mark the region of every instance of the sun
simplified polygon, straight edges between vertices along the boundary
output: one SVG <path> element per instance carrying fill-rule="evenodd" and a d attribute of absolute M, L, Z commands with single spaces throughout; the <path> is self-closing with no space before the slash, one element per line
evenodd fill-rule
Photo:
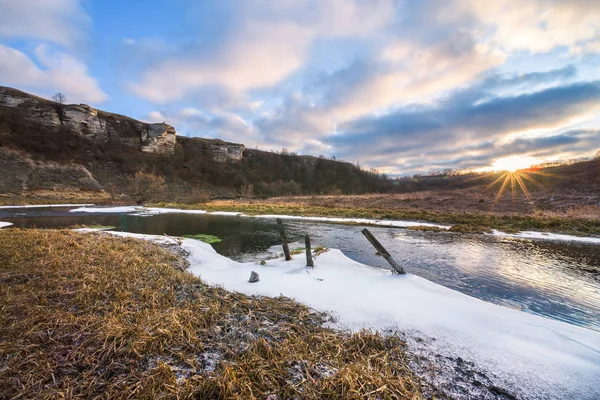
<path fill-rule="evenodd" d="M 514 172 L 518 170 L 530 168 L 532 165 L 539 164 L 540 160 L 533 157 L 515 156 L 510 156 L 495 160 L 492 165 L 493 171 L 505 171 Z"/>

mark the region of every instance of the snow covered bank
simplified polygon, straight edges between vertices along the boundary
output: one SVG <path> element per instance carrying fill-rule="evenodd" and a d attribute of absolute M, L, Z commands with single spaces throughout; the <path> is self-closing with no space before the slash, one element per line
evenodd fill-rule
<path fill-rule="evenodd" d="M 118 206 L 116 207 L 82 207 L 76 208 L 69 210 L 70 212 L 87 213 L 111 213 L 115 214 L 120 213 L 127 213 L 144 212 L 146 208 L 137 206 Z"/>
<path fill-rule="evenodd" d="M 41 205 L 24 205 L 4 206 L 0 206 L 0 209 L 10 209 L 31 208 L 36 208 L 57 207 L 83 207 L 92 206 L 95 204 L 53 204 L 45 205 L 47 204 L 43 204 Z"/>
<path fill-rule="evenodd" d="M 419 222 L 396 220 L 378 220 L 359 218 L 346 218 L 324 217 L 299 216 L 285 215 L 256 215 L 255 218 L 268 218 L 272 219 L 276 218 L 296 220 L 303 220 L 319 222 L 347 223 L 351 223 L 367 225 L 371 225 L 391 227 L 405 227 L 424 226 L 433 227 L 441 229 L 450 229 L 451 226 L 424 222 Z"/>
<path fill-rule="evenodd" d="M 154 215 L 170 213 L 197 214 L 217 215 L 228 216 L 241 216 L 251 218 L 264 218 L 273 219 L 278 218 L 292 220 L 303 220 L 319 222 L 348 223 L 394 227 L 428 226 L 443 229 L 449 229 L 451 226 L 422 222 L 405 221 L 395 220 L 378 220 L 359 218 L 340 218 L 318 217 L 303 216 L 281 215 L 248 215 L 241 212 L 235 212 L 219 211 L 209 212 L 202 210 L 194 210 L 146 207 L 140 207 L 129 206 L 125 207 L 83 207 L 70 210 L 71 212 L 94 213 L 134 213 L 137 215 Z"/>
<path fill-rule="evenodd" d="M 522 239 L 550 240 L 555 241 L 566 241 L 586 243 L 593 244 L 600 244 L 600 237 L 582 237 L 571 235 L 552 233 L 545 232 L 525 231 L 520 232 L 515 234 L 511 234 L 496 230 L 493 230 L 492 235 L 504 237 L 508 237 Z"/>
<path fill-rule="evenodd" d="M 119 207 L 81 207 L 70 210 L 70 212 L 85 213 L 110 213 L 114 214 L 119 213 L 130 213 L 147 216 L 148 215 L 153 215 L 173 213 L 194 214 L 207 214 L 207 212 L 203 210 L 190 210 L 167 208 L 160 208 L 137 206 L 121 206 Z"/>
<path fill-rule="evenodd" d="M 191 239 L 183 239 L 182 246 L 189 253 L 190 271 L 209 284 L 221 285 L 226 289 L 253 295 L 277 296 L 283 294 L 318 310 L 331 312 L 337 318 L 336 327 L 354 330 L 365 328 L 383 331 L 396 329 L 426 339 L 424 346 L 433 354 L 451 355 L 470 361 L 505 383 L 518 397 L 600 399 L 600 333 L 481 301 L 412 275 L 393 275 L 387 271 L 369 267 L 351 260 L 338 250 L 331 250 L 316 258 L 314 269 L 306 268 L 303 255 L 287 263 L 281 259 L 267 261 L 265 266 L 254 263 L 238 263 L 216 253 L 210 245 Z M 108 232 L 115 235 L 135 237 L 163 242 L 174 241 L 165 237 L 114 232 Z M 252 270 L 260 273 L 260 282 L 247 283 Z"/>
<path fill-rule="evenodd" d="M 0 229 L 5 227 L 12 226 L 13 224 L 9 222 L 4 222 L 0 221 Z"/>

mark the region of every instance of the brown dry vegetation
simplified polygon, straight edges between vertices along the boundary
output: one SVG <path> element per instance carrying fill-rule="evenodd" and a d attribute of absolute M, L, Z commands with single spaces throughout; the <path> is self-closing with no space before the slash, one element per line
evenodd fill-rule
<path fill-rule="evenodd" d="M 275 398 L 411 399 L 420 397 L 420 384 L 408 369 L 403 342 L 396 336 L 382 336 L 366 332 L 351 335 L 333 331 L 322 326 L 324 317 L 289 299 L 250 297 L 207 286 L 190 274 L 173 267 L 181 264 L 181 259 L 159 246 L 140 241 L 64 231 L 3 229 L 0 233 L 0 398 L 170 398 L 232 399 Z"/>
<path fill-rule="evenodd" d="M 532 195 L 532 201 L 528 201 L 523 194 L 518 194 L 514 201 L 510 197 L 510 193 L 506 194 L 494 207 L 493 202 L 497 193 L 474 188 L 469 189 L 441 191 L 431 191 L 397 194 L 379 194 L 336 196 L 297 196 L 277 197 L 255 201 L 255 203 L 266 204 L 308 206 L 331 208 L 369 208 L 391 210 L 423 210 L 440 213 L 472 213 L 498 215 L 523 215 L 557 217 L 568 217 L 600 219 L 600 194 L 569 193 L 537 193 Z"/>
<path fill-rule="evenodd" d="M 37 205 L 50 204 L 65 204 L 69 203 L 74 204 L 90 203 L 99 204 L 118 204 L 119 202 L 114 199 L 106 192 L 85 191 L 73 190 L 69 191 L 65 190 L 60 191 L 48 190 L 37 190 L 35 191 L 30 191 L 19 194 L 5 193 L 0 193 L 0 206 L 19 205 L 33 204 Z M 123 199 L 124 203 L 130 204 L 133 199 Z"/>

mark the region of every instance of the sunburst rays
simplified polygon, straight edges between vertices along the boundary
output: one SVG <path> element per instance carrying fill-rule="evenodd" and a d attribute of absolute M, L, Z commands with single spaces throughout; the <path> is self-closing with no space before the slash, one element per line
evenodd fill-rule
<path fill-rule="evenodd" d="M 503 196 L 506 189 L 510 186 L 511 196 L 513 202 L 518 194 L 518 188 L 524 194 L 528 201 L 532 201 L 532 197 L 526 184 L 526 181 L 541 188 L 541 185 L 529 174 L 534 174 L 546 176 L 551 176 L 550 174 L 539 172 L 541 171 L 529 170 L 518 170 L 514 171 L 506 171 L 503 173 L 494 181 L 486 187 L 486 191 L 491 189 L 500 182 L 503 182 L 490 208 L 493 209 Z"/>

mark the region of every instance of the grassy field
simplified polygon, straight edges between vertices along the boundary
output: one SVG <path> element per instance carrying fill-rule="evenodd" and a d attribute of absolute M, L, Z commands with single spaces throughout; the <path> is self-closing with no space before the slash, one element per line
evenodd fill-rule
<path fill-rule="evenodd" d="M 286 298 L 251 297 L 208 286 L 186 271 L 183 258 L 156 245 L 141 241 L 67 231 L 2 229 L 0 236 L 0 398 L 127 398 L 272 399 L 300 398 L 305 399 L 339 398 L 350 399 L 420 399 L 421 382 L 408 370 L 404 343 L 396 336 L 382 336 L 366 332 L 351 335 L 324 328 L 322 322 L 328 318 Z"/>

